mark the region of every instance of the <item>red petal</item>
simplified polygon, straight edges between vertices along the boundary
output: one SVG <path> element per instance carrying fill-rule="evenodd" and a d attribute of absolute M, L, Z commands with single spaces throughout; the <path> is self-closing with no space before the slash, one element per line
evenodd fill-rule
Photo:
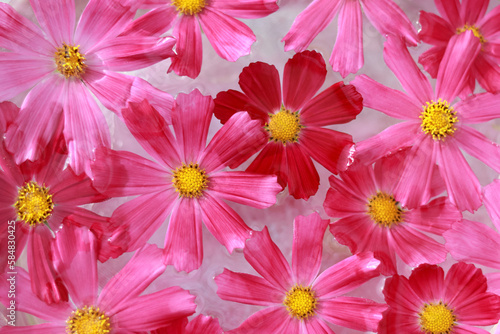
<path fill-rule="evenodd" d="M 244 93 L 246 94 L 252 104 L 267 114 L 279 111 L 281 106 L 281 88 L 279 74 L 276 68 L 272 65 L 261 62 L 251 63 L 251 64 L 243 69 L 239 77 L 239 84 Z"/>
<path fill-rule="evenodd" d="M 303 150 L 299 144 L 292 143 L 285 146 L 286 162 L 288 171 L 287 172 L 286 178 L 290 195 L 297 199 L 301 198 L 306 200 L 311 196 L 315 195 L 319 186 L 319 175 L 311 159 Z"/>

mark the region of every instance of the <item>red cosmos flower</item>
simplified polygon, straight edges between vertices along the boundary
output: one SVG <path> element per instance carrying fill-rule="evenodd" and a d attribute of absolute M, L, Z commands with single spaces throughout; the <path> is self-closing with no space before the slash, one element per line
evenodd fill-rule
<path fill-rule="evenodd" d="M 238 81 L 243 93 L 234 90 L 218 93 L 216 100 L 215 116 L 223 123 L 227 122 L 233 114 L 242 110 L 247 111 L 252 118 L 260 121 L 267 134 L 268 141 L 255 146 L 254 150 L 240 160 L 229 166 L 234 168 L 256 153 L 261 151 L 246 171 L 278 175 L 280 183 L 285 187 L 288 183 L 289 193 L 296 198 L 307 199 L 318 191 L 319 176 L 313 164 L 311 157 L 334 174 L 346 169 L 353 145 L 352 138 L 349 134 L 323 128 L 322 126 L 345 123 L 353 120 L 362 109 L 362 99 L 353 86 L 338 82 L 315 96 L 319 89 L 323 85 L 326 75 L 325 63 L 321 55 L 314 51 L 305 51 L 295 55 L 285 65 L 283 79 L 283 102 L 278 70 L 273 66 L 260 62 L 253 63 L 243 69 Z"/>
<path fill-rule="evenodd" d="M 251 316 L 231 333 L 305 333 L 334 333 L 327 324 L 330 323 L 362 331 L 375 331 L 386 305 L 376 303 L 367 299 L 343 296 L 379 274 L 377 267 L 380 262 L 367 252 L 352 256 L 330 267 L 319 275 L 323 246 L 323 238 L 329 220 L 322 220 L 316 212 L 307 217 L 297 216 L 294 221 L 294 232 L 291 269 L 278 247 L 271 239 L 266 226 L 262 232 L 255 232 L 246 245 L 244 252 L 246 260 L 262 277 L 241 273 L 236 273 L 226 269 L 215 278 L 218 288 L 217 293 L 221 299 L 242 303 L 267 307 Z"/>
<path fill-rule="evenodd" d="M 423 263 L 438 264 L 445 260 L 447 252 L 444 246 L 425 233 L 441 235 L 451 227 L 452 223 L 461 220 L 461 213 L 443 197 L 437 198 L 427 204 L 412 209 L 408 209 L 400 205 L 398 196 L 394 195 L 394 189 L 400 178 L 404 161 L 408 150 L 397 154 L 385 157 L 375 163 L 374 167 L 357 164 L 352 165 L 348 171 L 339 173 L 340 178 L 330 177 L 331 187 L 328 192 L 324 203 L 325 211 L 330 217 L 341 218 L 330 225 L 330 230 L 338 242 L 348 246 L 353 254 L 370 251 L 381 261 L 380 272 L 385 275 L 393 275 L 397 273 L 396 260 L 396 254 L 407 264 L 414 267 Z M 434 197 L 443 191 L 436 166 L 430 191 Z"/>
<path fill-rule="evenodd" d="M 378 334 L 408 333 L 437 334 L 443 333 L 458 334 L 474 333 L 479 334 L 486 334 L 490 332 L 473 326 L 486 326 L 496 324 L 500 316 L 500 297 L 487 291 L 487 281 L 481 270 L 472 265 L 461 262 L 453 265 L 445 276 L 443 269 L 435 265 L 423 264 L 413 270 L 409 278 L 397 275 L 387 279 L 384 288 L 385 299 L 389 307 L 379 325 Z"/>
<path fill-rule="evenodd" d="M 254 145 L 264 142 L 266 137 L 257 121 L 252 121 L 246 113 L 238 113 L 218 131 L 206 147 L 206 141 L 214 106 L 212 98 L 202 95 L 197 89 L 189 94 L 179 94 L 172 114 L 173 134 L 162 116 L 145 101 L 141 103 L 130 103 L 130 108 L 122 111 L 126 123 L 130 131 L 143 147 L 158 162 L 153 162 L 132 153 L 116 151 L 103 148 L 96 153 L 97 157 L 92 169 L 95 176 L 94 185 L 108 195 L 119 196 L 140 196 L 118 207 L 111 217 L 112 223 L 121 227 L 117 233 L 125 234 L 130 240 L 128 251 L 137 249 L 147 242 L 153 234 L 170 215 L 169 224 L 165 240 L 164 259 L 165 263 L 174 265 L 177 270 L 191 271 L 201 266 L 203 251 L 201 221 L 215 237 L 230 253 L 235 248 L 243 248 L 246 239 L 250 237 L 250 229 L 233 209 L 223 201 L 228 200 L 260 208 L 267 208 L 275 203 L 277 194 L 281 189 L 274 176 L 262 175 L 243 172 L 227 172 L 222 170 L 227 164 L 252 150 Z"/>
<path fill-rule="evenodd" d="M 500 35 L 500 7 L 496 7 L 485 16 L 490 0 L 464 0 L 460 4 L 459 0 L 434 0 L 441 17 L 432 13 L 421 11 L 419 21 L 422 27 L 418 37 L 424 42 L 435 46 L 420 55 L 419 61 L 424 67 L 426 71 L 430 73 L 433 78 L 437 77 L 439 66 L 442 62 L 445 51 L 452 37 L 466 31 L 472 31 L 474 35 L 481 44 L 481 50 L 473 61 L 469 76 L 464 89 L 463 96 L 467 95 L 474 91 L 476 78 L 483 88 L 490 92 L 500 92 L 500 44 L 498 39 Z M 459 59 L 464 57 L 463 52 L 455 52 L 452 56 Z"/>

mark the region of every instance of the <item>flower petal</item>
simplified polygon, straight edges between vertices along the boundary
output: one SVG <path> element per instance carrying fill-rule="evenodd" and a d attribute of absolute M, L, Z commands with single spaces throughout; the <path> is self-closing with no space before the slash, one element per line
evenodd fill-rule
<path fill-rule="evenodd" d="M 267 121 L 268 117 L 268 114 L 257 108 L 251 105 L 248 97 L 244 94 L 238 91 L 234 90 L 229 90 L 227 91 L 218 93 L 216 98 L 214 99 L 215 105 L 214 113 L 215 117 L 219 119 L 222 124 L 224 124 L 228 121 L 231 116 L 240 111 L 247 111 L 252 119 L 260 119 L 263 125 Z"/>
<path fill-rule="evenodd" d="M 441 197 L 433 200 L 428 204 L 419 207 L 413 210 L 405 211 L 404 221 L 412 227 L 422 231 L 440 235 L 449 229 L 454 222 L 461 220 L 461 214 L 454 205 L 448 202 L 446 197 Z"/>
<path fill-rule="evenodd" d="M 442 17 L 446 19 L 449 22 L 454 22 L 452 23 L 460 22 L 462 21 L 460 17 L 460 4 L 459 0 L 435 0 L 435 4 L 438 10 Z"/>
<path fill-rule="evenodd" d="M 266 308 L 255 313 L 245 320 L 239 327 L 231 332 L 235 334 L 248 334 L 271 333 L 276 333 L 299 334 L 303 332 L 299 331 L 300 322 L 290 316 L 283 305 L 279 305 Z"/>
<path fill-rule="evenodd" d="M 176 40 L 176 51 L 178 55 L 177 57 L 173 57 L 171 65 L 168 70 L 168 72 L 174 71 L 178 75 L 183 76 L 185 75 L 191 78 L 196 78 L 199 74 L 201 70 L 203 56 L 202 49 L 202 42 L 200 26 L 195 16 L 184 15 L 179 18 L 179 22 L 174 26 L 173 35 Z"/>
<path fill-rule="evenodd" d="M 497 230 L 500 230 L 500 204 L 499 206 L 500 200 L 500 180 L 495 180 L 491 183 L 483 188 L 483 198 L 484 204 L 491 219 Z"/>
<path fill-rule="evenodd" d="M 420 299 L 426 302 L 430 302 L 442 300 L 444 296 L 444 292 L 445 288 L 444 283 L 444 270 L 439 266 L 427 264 L 423 264 L 414 269 L 411 274 L 408 281 L 415 294 L 419 296 Z"/>
<path fill-rule="evenodd" d="M 446 20 L 439 16 L 433 13 L 429 13 L 424 11 L 420 11 L 419 22 L 422 27 L 418 35 L 423 42 L 429 44 L 442 46 L 446 46 L 449 40 L 455 33 L 455 29 Z"/>
<path fill-rule="evenodd" d="M 287 172 L 286 178 L 290 195 L 297 199 L 301 198 L 306 200 L 311 196 L 315 195 L 318 190 L 319 184 L 319 175 L 311 159 L 302 148 L 300 144 L 292 143 L 285 146 L 286 162 L 288 171 Z"/>
<path fill-rule="evenodd" d="M 108 109 L 120 116 L 122 109 L 127 107 L 127 103 L 131 96 L 132 87 L 137 79 L 135 77 L 110 71 L 105 71 L 87 70 L 82 79 L 86 85 L 103 105 Z"/>
<path fill-rule="evenodd" d="M 267 114 L 271 113 L 275 113 L 280 110 L 281 102 L 281 89 L 279 73 L 275 66 L 260 62 L 256 62 L 250 64 L 243 69 L 239 77 L 239 84 L 242 90 L 247 96 L 252 104 Z"/>
<path fill-rule="evenodd" d="M 270 175 L 278 175 L 278 181 L 282 186 L 286 186 L 286 180 L 283 185 L 283 180 L 286 176 L 287 170 L 282 170 L 282 166 L 284 166 L 286 162 L 286 157 L 284 154 L 285 150 L 283 145 L 272 141 L 267 143 L 262 150 L 255 159 L 246 170 L 247 172 Z"/>
<path fill-rule="evenodd" d="M 473 95 L 457 103 L 454 107 L 461 119 L 465 123 L 480 123 L 489 121 L 500 117 L 500 95 L 487 93 Z"/>
<path fill-rule="evenodd" d="M 222 12 L 223 13 L 230 16 L 235 17 L 248 19 L 264 17 L 274 12 L 279 8 L 275 0 L 242 0 L 237 2 L 230 0 L 216 0 L 211 2 L 210 3 L 210 7 Z"/>
<path fill-rule="evenodd" d="M 460 15 L 464 20 L 466 22 L 471 23 L 475 23 L 484 16 L 489 4 L 489 0 L 463 0 L 461 4 L 460 11 Z"/>
<path fill-rule="evenodd" d="M 492 57 L 483 53 L 479 53 L 472 67 L 472 71 L 477 79 L 480 85 L 487 91 L 495 93 L 500 91 L 500 70 L 498 67 L 498 60 L 496 60 Z"/>
<path fill-rule="evenodd" d="M 498 34 L 500 31 L 500 9 L 497 5 L 497 7 L 495 7 L 477 23 L 477 26 L 480 27 L 481 32 L 486 36 L 492 36 Z"/>
<path fill-rule="evenodd" d="M 432 47 L 428 50 L 424 52 L 419 56 L 418 61 L 431 76 L 432 78 L 436 78 L 438 74 L 438 71 L 446 50 L 446 46 L 435 46 L 437 47 Z"/>
<path fill-rule="evenodd" d="M 58 47 L 61 47 L 63 43 L 73 43 L 72 37 L 75 26 L 75 4 L 74 0 L 66 0 L 54 2 L 47 2 L 43 0 L 30 0 L 30 3 L 38 22 L 43 30 L 50 39 L 52 43 Z"/>
<path fill-rule="evenodd" d="M 455 137 L 460 147 L 472 156 L 478 159 L 498 172 L 500 172 L 500 146 L 485 136 L 480 132 L 468 126 L 462 125 L 459 130 L 455 133 Z"/>
<path fill-rule="evenodd" d="M 161 35 L 170 29 L 178 15 L 178 13 L 175 6 L 165 5 L 164 0 L 160 0 L 157 4 L 155 4 L 152 10 L 137 18 L 130 22 L 125 29 L 121 32 L 120 36 L 135 36 L 139 35 L 146 36 L 154 36 Z M 143 6 L 145 1 L 141 1 Z"/>
<path fill-rule="evenodd" d="M 185 328 L 187 334 L 201 334 L 205 333 L 222 334 L 223 332 L 218 319 L 208 316 L 204 316 L 200 314 L 194 318 L 189 322 Z"/>

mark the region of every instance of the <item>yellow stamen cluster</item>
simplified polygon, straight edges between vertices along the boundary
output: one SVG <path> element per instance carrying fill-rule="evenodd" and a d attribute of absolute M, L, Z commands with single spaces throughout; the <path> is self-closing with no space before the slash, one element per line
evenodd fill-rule
<path fill-rule="evenodd" d="M 317 299 L 315 298 L 314 291 L 311 290 L 311 287 L 304 287 L 300 285 L 295 285 L 286 293 L 285 299 L 283 303 L 286 307 L 291 317 L 294 317 L 300 320 L 302 320 L 314 315 L 317 304 Z"/>
<path fill-rule="evenodd" d="M 194 15 L 202 11 L 206 4 L 205 0 L 172 0 L 172 4 L 176 7 L 177 11 L 178 11 L 185 15 Z"/>
<path fill-rule="evenodd" d="M 175 187 L 176 191 L 180 196 L 185 197 L 191 198 L 196 197 L 200 197 L 207 186 L 209 180 L 204 169 L 200 169 L 198 164 L 191 163 L 187 165 L 185 164 L 173 171 L 173 177 L 172 181 Z"/>
<path fill-rule="evenodd" d="M 67 323 L 66 332 L 69 334 L 104 334 L 109 333 L 111 329 L 109 317 L 103 312 L 93 306 L 89 307 L 86 306 L 82 308 L 72 312 L 71 316 L 68 318 Z"/>
<path fill-rule="evenodd" d="M 428 304 L 424 304 L 424 306 L 419 314 L 420 320 L 421 329 L 426 333 L 431 334 L 449 334 L 452 330 L 453 326 L 455 325 L 456 317 L 453 313 L 453 310 L 449 309 L 447 305 L 441 301 L 436 304 L 432 303 Z"/>
<path fill-rule="evenodd" d="M 14 205 L 17 211 L 18 216 L 18 220 L 23 221 L 31 226 L 35 226 L 46 221 L 51 214 L 54 207 L 51 194 L 49 194 L 49 190 L 43 186 L 39 186 L 36 182 L 32 181 L 27 183 L 23 187 L 18 190 L 18 195 L 17 200 Z"/>
<path fill-rule="evenodd" d="M 285 146 L 287 142 L 297 142 L 299 133 L 302 127 L 298 113 L 299 112 L 292 112 L 281 107 L 280 111 L 275 114 L 269 114 L 270 119 L 268 123 L 266 123 L 264 128 L 270 135 L 269 141 L 282 142 Z"/>
<path fill-rule="evenodd" d="M 424 110 L 419 117 L 422 121 L 421 127 L 423 132 L 432 136 L 433 140 L 443 140 L 449 135 L 453 135 L 456 129 L 455 125 L 458 121 L 456 113 L 446 100 L 442 101 L 440 99 L 436 102 L 432 101 L 427 103 L 423 108 Z"/>
<path fill-rule="evenodd" d="M 400 207 L 398 202 L 394 198 L 393 196 L 379 191 L 368 199 L 368 214 L 371 218 L 373 222 L 385 227 L 390 227 L 394 224 L 397 224 L 401 222 L 403 218 L 403 211 Z"/>
<path fill-rule="evenodd" d="M 54 56 L 58 71 L 67 78 L 74 77 L 80 79 L 81 75 L 85 73 L 86 64 L 84 55 L 79 51 L 79 45 L 75 46 L 70 46 L 64 43 L 63 42 L 63 46 L 57 49 Z"/>
<path fill-rule="evenodd" d="M 469 30 L 472 31 L 475 37 L 479 38 L 481 44 L 483 44 L 487 41 L 486 40 L 477 27 L 473 25 L 470 25 L 466 24 L 461 28 L 457 28 L 456 33 L 459 34 Z"/>

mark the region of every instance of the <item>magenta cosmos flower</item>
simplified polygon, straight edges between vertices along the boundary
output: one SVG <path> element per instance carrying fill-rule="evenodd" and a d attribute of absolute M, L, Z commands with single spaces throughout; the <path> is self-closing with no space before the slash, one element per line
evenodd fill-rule
<path fill-rule="evenodd" d="M 345 77 L 350 73 L 355 73 L 364 65 L 363 48 L 362 14 L 361 3 L 363 6 L 363 10 L 369 20 L 382 35 L 394 35 L 404 38 L 408 44 L 414 46 L 418 44 L 417 32 L 403 11 L 391 0 L 314 0 L 303 12 L 298 15 L 288 33 L 282 40 L 285 44 L 285 51 L 293 50 L 299 52 L 305 50 L 316 36 L 333 20 L 337 13 L 339 13 L 337 38 L 329 62 L 335 71 Z"/>
<path fill-rule="evenodd" d="M 250 54 L 251 46 L 257 39 L 249 27 L 235 18 L 252 19 L 264 17 L 276 11 L 278 7 L 275 0 L 149 0 L 138 0 L 143 8 L 155 8 L 137 20 L 137 25 L 141 25 L 144 34 L 161 34 L 173 27 L 173 36 L 177 39 L 176 51 L 177 56 L 173 57 L 168 72 L 173 71 L 179 75 L 185 75 L 195 79 L 199 74 L 202 64 L 202 47 L 201 28 L 217 54 L 222 58 L 229 61 L 235 61 L 242 56 Z"/>
<path fill-rule="evenodd" d="M 27 161 L 17 166 L 11 154 L 5 149 L 3 141 L 0 142 L 0 182 L 1 186 L 0 207 L 0 244 L 2 248 L 0 256 L 1 272 L 9 263 L 9 272 L 27 243 L 27 258 L 29 271 L 32 278 L 32 288 L 35 294 L 48 303 L 57 302 L 62 299 L 67 299 L 66 291 L 54 271 L 51 260 L 50 242 L 53 238 L 52 231 L 58 230 L 64 218 L 71 215 L 75 224 L 87 226 L 99 236 L 101 252 L 98 256 L 102 262 L 111 256 L 117 256 L 106 240 L 109 236 L 108 218 L 100 216 L 79 206 L 104 201 L 107 197 L 98 192 L 92 185 L 91 180 L 84 174 L 77 176 L 66 162 L 68 157 L 64 141 L 60 133 L 46 147 L 42 156 L 34 162 Z M 13 122 L 20 110 L 12 102 L 2 102 L 0 106 L 0 134 L 2 138 L 6 127 Z M 14 240 L 9 236 L 15 232 L 15 250 L 7 248 L 8 240 Z"/>
<path fill-rule="evenodd" d="M 125 106 L 127 100 L 138 94 L 141 100 L 151 94 L 152 87 L 141 79 L 118 73 L 114 71 L 131 71 L 151 65 L 174 54 L 172 50 L 174 40 L 170 38 L 160 39 L 150 36 L 139 35 L 131 23 L 136 11 L 122 4 L 122 0 L 90 0 L 84 10 L 75 29 L 75 0 L 29 0 L 40 27 L 23 17 L 7 4 L 0 3 L 0 46 L 10 52 L 0 52 L 0 100 L 7 100 L 31 88 L 23 103 L 19 116 L 6 133 L 7 148 L 14 154 L 17 163 L 37 159 L 62 122 L 64 129 L 64 135 L 69 152 L 69 163 L 77 174 L 89 171 L 89 162 L 95 158 L 94 151 L 97 146 L 110 146 L 110 137 L 108 127 L 94 96 L 107 108 L 115 112 Z M 155 90 L 155 94 L 160 94 L 153 100 L 172 100 L 168 94 Z"/>
<path fill-rule="evenodd" d="M 218 131 L 206 147 L 206 141 L 214 106 L 212 98 L 196 90 L 188 94 L 179 94 L 172 115 L 174 136 L 163 118 L 147 102 L 130 104 L 130 108 L 122 112 L 128 128 L 141 145 L 158 163 L 146 159 L 131 153 L 114 151 L 103 148 L 97 152 L 97 159 L 93 166 L 95 186 L 106 194 L 116 196 L 140 196 L 122 205 L 114 211 L 111 220 L 130 238 L 129 251 L 142 247 L 170 214 L 170 220 L 165 240 L 164 259 L 165 263 L 174 265 L 177 270 L 191 271 L 200 267 L 203 258 L 201 221 L 215 237 L 230 253 L 235 248 L 242 248 L 251 231 L 235 211 L 222 200 L 228 200 L 260 208 L 269 207 L 275 203 L 277 194 L 281 189 L 274 176 L 260 175 L 243 172 L 227 172 L 222 170 L 227 164 L 252 150 L 254 145 L 265 141 L 265 135 L 258 121 L 252 121 L 246 113 L 238 113 Z"/>
<path fill-rule="evenodd" d="M 29 334 L 33 333 L 48 334 L 65 333 L 72 334 L 91 333 L 95 334 L 116 333 L 132 333 L 148 331 L 166 326 L 171 322 L 190 315 L 194 313 L 196 306 L 194 302 L 195 297 L 179 287 L 171 287 L 149 294 L 143 294 L 144 290 L 165 271 L 165 266 L 162 262 L 162 252 L 155 245 L 147 245 L 135 253 L 128 263 L 98 291 L 99 286 L 96 253 L 97 244 L 94 235 L 84 228 L 77 228 L 67 225 L 58 232 L 54 244 L 54 263 L 68 288 L 71 302 L 62 302 L 58 304 L 47 305 L 38 299 L 26 288 L 31 283 L 28 274 L 21 268 L 17 268 L 16 283 L 16 310 L 31 314 L 46 321 L 42 324 L 29 326 L 3 326 L 0 333 Z M 0 301 L 7 306 L 9 302 L 5 277 L 2 277 Z"/>
<path fill-rule="evenodd" d="M 461 3 L 457 0 L 435 0 L 436 6 L 441 16 L 423 11 L 420 12 L 420 21 L 422 28 L 419 34 L 421 40 L 434 46 L 420 55 L 419 61 L 433 78 L 437 76 L 439 67 L 451 38 L 457 34 L 470 30 L 481 44 L 481 50 L 474 60 L 465 87 L 465 95 L 474 91 L 476 78 L 483 88 L 490 92 L 500 92 L 500 10 L 498 6 L 486 15 L 485 14 L 489 4 L 489 0 L 464 1 Z M 462 52 L 456 52 L 451 56 L 459 58 L 463 57 Z"/>
<path fill-rule="evenodd" d="M 267 142 L 253 145 L 254 149 L 245 157 L 229 166 L 234 168 L 254 154 L 261 151 L 246 171 L 276 175 L 283 186 L 288 185 L 289 193 L 296 198 L 307 199 L 318 191 L 319 177 L 312 161 L 311 157 L 333 173 L 346 169 L 353 145 L 352 137 L 348 134 L 321 127 L 352 121 L 362 109 L 362 98 L 353 86 L 338 82 L 315 96 L 323 84 L 327 73 L 322 55 L 314 51 L 306 51 L 294 56 L 285 65 L 283 79 L 283 102 L 278 70 L 274 66 L 260 62 L 252 63 L 242 71 L 238 80 L 243 93 L 234 90 L 218 93 L 216 100 L 215 116 L 224 124 L 234 114 L 242 110 L 247 111 L 253 119 L 259 120 L 267 136 Z"/>
<path fill-rule="evenodd" d="M 395 194 L 403 206 L 411 208 L 427 203 L 430 198 L 430 188 L 432 172 L 437 162 L 440 174 L 445 183 L 450 201 L 461 210 L 475 211 L 481 204 L 481 185 L 462 154 L 460 148 L 500 173 L 500 147 L 467 124 L 484 122 L 500 117 L 500 96 L 487 93 L 475 95 L 456 103 L 452 103 L 466 82 L 467 70 L 481 46 L 470 30 L 452 38 L 439 70 L 435 93 L 429 81 L 416 65 L 402 41 L 397 38 L 389 37 L 384 49 L 384 57 L 387 64 L 398 78 L 407 94 L 384 86 L 363 75 L 359 76 L 352 82 L 363 96 L 365 106 L 378 110 L 390 116 L 404 120 L 403 122 L 392 126 L 371 138 L 360 142 L 356 145 L 357 158 L 363 163 L 370 163 L 385 155 L 405 147 L 412 147 L 405 160 L 402 175 L 394 190 Z M 467 53 L 462 59 L 458 59 L 452 54 L 466 46 Z"/>
<path fill-rule="evenodd" d="M 437 334 L 447 333 L 452 334 L 464 334 L 468 333 L 485 334 L 490 332 L 473 326 L 487 326 L 496 324 L 500 316 L 500 297 L 487 291 L 487 281 L 481 270 L 472 265 L 460 262 L 453 265 L 447 272 L 446 277 L 443 269 L 435 265 L 423 264 L 413 270 L 409 278 L 400 275 L 396 275 L 386 280 L 384 291 L 385 299 L 389 307 L 380 323 L 378 334 L 408 333 Z"/>
<path fill-rule="evenodd" d="M 461 219 L 461 214 L 454 205 L 446 201 L 446 196 L 435 199 L 426 205 L 419 206 L 413 209 L 407 209 L 399 204 L 399 198 L 394 195 L 394 189 L 401 175 L 404 160 L 408 150 L 383 158 L 374 164 L 374 167 L 355 164 L 346 171 L 339 174 L 340 178 L 330 177 L 331 187 L 328 192 L 324 204 L 325 211 L 330 217 L 341 218 L 330 225 L 330 230 L 338 242 L 347 246 L 353 254 L 368 251 L 373 252 L 375 257 L 381 261 L 380 272 L 385 275 L 393 275 L 397 273 L 396 254 L 407 264 L 414 267 L 423 263 L 438 264 L 445 260 L 447 253 L 445 246 L 426 234 L 440 235 L 451 227 L 451 224 Z M 430 189 L 431 195 L 437 195 L 443 191 L 439 177 L 435 177 Z M 437 166 L 434 171 L 434 175 L 438 176 Z"/>
<path fill-rule="evenodd" d="M 375 331 L 386 305 L 376 303 L 368 299 L 343 296 L 379 274 L 378 269 L 379 261 L 373 258 L 372 253 L 363 253 L 352 256 L 330 267 L 318 275 L 320 269 L 324 234 L 329 221 L 321 219 L 317 212 L 306 217 L 297 216 L 294 221 L 294 238 L 292 254 L 292 266 L 290 267 L 280 250 L 272 241 L 266 226 L 262 232 L 255 232 L 246 245 L 244 252 L 246 260 L 262 277 L 241 273 L 236 273 L 226 269 L 215 278 L 218 288 L 217 293 L 222 299 L 247 304 L 268 306 L 250 317 L 232 333 L 334 333 L 327 324 L 330 323 L 362 331 Z"/>

